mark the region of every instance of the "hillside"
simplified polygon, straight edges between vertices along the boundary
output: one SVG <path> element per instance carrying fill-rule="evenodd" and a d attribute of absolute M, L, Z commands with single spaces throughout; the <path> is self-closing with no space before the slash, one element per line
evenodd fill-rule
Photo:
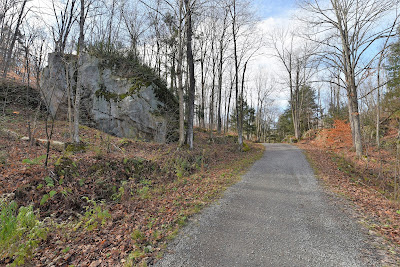
<path fill-rule="evenodd" d="M 398 201 L 398 164 L 399 160 L 396 156 L 396 135 L 389 130 L 382 139 L 382 146 L 379 150 L 373 143 L 367 143 L 365 156 L 358 158 L 353 148 L 352 143 L 350 126 L 345 121 L 335 121 L 335 128 L 312 132 L 308 138 L 300 142 L 296 145 L 305 151 L 318 176 L 326 187 L 336 194 L 342 196 L 354 206 L 350 209 L 355 211 L 355 215 L 369 230 L 372 236 L 378 236 L 377 245 L 386 248 L 393 257 L 399 262 L 400 228 L 400 205 Z"/>
<path fill-rule="evenodd" d="M 0 193 L 3 197 L 2 206 L 2 218 L 8 214 L 16 217 L 18 208 L 11 206 L 12 200 L 20 207 L 31 207 L 37 216 L 29 219 L 32 227 L 27 226 L 20 237 L 10 237 L 9 248 L 4 250 L 0 263 L 5 264 L 33 254 L 30 262 L 36 266 L 62 265 L 62 264 L 79 266 L 84 265 L 97 266 L 101 263 L 113 266 L 130 265 L 140 263 L 149 264 L 162 255 L 167 242 L 175 237 L 179 229 L 193 213 L 199 212 L 202 208 L 222 194 L 225 188 L 238 180 L 238 175 L 260 156 L 263 150 L 262 146 L 249 143 L 245 152 L 238 152 L 234 136 L 215 136 L 213 140 L 209 139 L 209 134 L 197 129 L 195 133 L 196 147 L 191 151 L 184 147 L 180 148 L 175 144 L 158 144 L 114 137 L 87 127 L 81 127 L 81 137 L 84 145 L 77 150 L 67 143 L 65 151 L 57 147 L 51 147 L 48 168 L 44 167 L 46 148 L 43 144 L 36 143 L 31 146 L 28 141 L 20 140 L 12 131 L 21 136 L 26 135 L 28 114 L 32 111 L 24 109 L 20 104 L 8 108 L 0 130 Z M 55 121 L 52 140 L 67 142 L 69 133 L 67 122 Z M 44 121 L 41 117 L 37 124 L 36 138 L 46 138 Z M 0 244 L 0 248 L 7 248 L 7 244 Z"/>

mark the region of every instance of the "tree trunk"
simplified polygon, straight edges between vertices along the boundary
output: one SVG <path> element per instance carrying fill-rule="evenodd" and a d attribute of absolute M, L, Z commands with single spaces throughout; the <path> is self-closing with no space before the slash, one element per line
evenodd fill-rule
<path fill-rule="evenodd" d="M 231 81 L 231 84 L 229 92 L 228 101 L 224 104 L 226 104 L 226 123 L 224 132 L 227 133 L 229 129 L 229 122 L 230 106 L 231 100 L 233 88 L 233 81 Z"/>
<path fill-rule="evenodd" d="M 234 46 L 234 51 L 235 73 L 235 85 L 236 107 L 236 117 L 237 123 L 238 139 L 238 143 L 239 147 L 238 148 L 241 152 L 243 144 L 242 130 L 240 125 L 241 123 L 241 102 L 239 90 L 239 66 L 237 50 L 236 19 L 236 3 L 234 0 L 233 5 L 232 27 L 232 34 Z"/>
<path fill-rule="evenodd" d="M 294 125 L 295 137 L 299 141 L 301 137 L 301 130 L 300 126 L 301 121 L 300 117 L 301 111 L 300 86 L 301 88 L 302 85 L 300 81 L 300 70 L 301 72 L 300 66 L 300 62 L 299 60 L 297 61 L 296 72 L 295 89 L 294 108 L 294 114 L 293 121 Z"/>
<path fill-rule="evenodd" d="M 300 137 L 300 125 L 298 113 L 299 113 L 299 109 L 298 105 L 299 99 L 299 91 L 298 76 L 298 72 L 296 76 L 296 80 L 294 83 L 293 80 L 292 67 L 290 67 L 289 76 L 290 97 L 290 102 L 292 116 L 292 120 L 295 137 L 297 139 L 301 138 Z M 289 65 L 292 65 L 291 61 Z"/>
<path fill-rule="evenodd" d="M 107 49 L 110 53 L 112 49 L 111 45 L 112 35 L 112 33 L 113 21 L 115 9 L 115 0 L 112 0 L 111 12 L 109 20 L 108 31 L 107 45 Z"/>
<path fill-rule="evenodd" d="M 380 87 L 379 69 L 378 72 L 378 81 L 377 98 L 376 115 L 376 144 L 379 149 L 380 147 L 380 90 L 379 85 Z"/>
<path fill-rule="evenodd" d="M 223 60 L 224 44 L 224 40 L 227 27 L 226 28 L 227 15 L 228 13 L 226 12 L 224 17 L 223 30 L 223 31 L 221 35 L 221 39 L 219 41 L 219 54 L 218 75 L 218 90 L 217 117 L 217 130 L 218 134 L 221 134 L 222 126 L 221 110 L 222 94 L 223 71 Z"/>
<path fill-rule="evenodd" d="M 199 123 L 201 128 L 205 129 L 205 77 L 204 64 L 205 56 L 203 56 L 203 52 L 202 51 L 202 56 L 200 61 L 201 73 L 201 102 L 199 112 Z"/>
<path fill-rule="evenodd" d="M 238 120 L 237 131 L 238 129 L 238 137 L 239 149 L 241 150 L 243 147 L 243 123 L 244 109 L 243 111 L 244 105 L 244 91 L 245 75 L 247 67 L 247 63 L 249 62 L 246 62 L 244 66 L 243 72 L 242 75 L 241 87 L 239 99 L 240 99 L 239 106 L 239 108 L 237 108 Z"/>
<path fill-rule="evenodd" d="M 183 75 L 182 65 L 183 61 L 183 51 L 182 38 L 183 40 L 182 31 L 182 18 L 181 20 L 183 13 L 183 0 L 180 0 L 179 13 L 180 20 L 179 24 L 178 33 L 179 42 L 178 47 L 178 56 L 177 69 L 178 85 L 179 107 L 179 146 L 183 146 L 185 141 L 185 125 L 184 127 L 185 118 L 184 105 L 185 107 L 184 100 Z"/>
<path fill-rule="evenodd" d="M 4 61 L 3 75 L 3 79 L 7 77 L 7 73 L 11 62 L 12 55 L 17 38 L 19 30 L 20 25 L 22 24 L 22 20 L 24 16 L 25 4 L 26 6 L 27 0 L 24 0 L 22 3 L 21 9 L 19 14 L 15 30 L 13 35 L 12 40 Z"/>
<path fill-rule="evenodd" d="M 355 129 L 354 126 L 354 118 L 352 114 L 353 114 L 353 106 L 351 104 L 351 99 L 349 95 L 348 98 L 348 107 L 349 117 L 349 121 L 351 128 L 352 138 L 353 146 L 355 142 L 354 136 L 355 138 L 354 129 Z"/>
<path fill-rule="evenodd" d="M 218 77 L 218 92 L 217 99 L 218 97 L 217 110 L 217 130 L 218 134 L 221 134 L 222 124 L 221 111 L 222 93 L 222 89 L 223 69 L 223 53 L 222 44 L 220 44 L 220 56 L 219 60 Z"/>
<path fill-rule="evenodd" d="M 172 53 L 172 59 L 171 57 L 172 64 L 170 72 L 171 72 L 171 81 L 170 86 L 172 91 L 176 94 L 176 83 L 175 85 L 176 79 L 176 51 L 175 49 Z"/>
<path fill-rule="evenodd" d="M 212 44 L 211 53 L 213 55 L 212 72 L 212 82 L 210 100 L 210 105 L 209 122 L 210 138 L 213 138 L 214 122 L 214 114 L 215 94 L 215 88 L 216 70 L 215 72 L 216 59 L 214 53 L 214 40 L 212 40 Z"/>
<path fill-rule="evenodd" d="M 78 69 L 77 71 L 78 73 L 75 96 L 74 111 L 74 133 L 73 140 L 75 143 L 79 143 L 80 142 L 79 133 L 79 124 L 80 110 L 81 90 L 81 83 L 82 77 L 79 76 L 81 76 L 79 66 L 81 62 L 81 58 L 79 55 L 78 62 Z"/>
<path fill-rule="evenodd" d="M 349 116 L 352 132 L 353 141 L 353 145 L 355 148 L 357 156 L 361 156 L 363 152 L 361 132 L 360 118 L 359 114 L 358 103 L 357 89 L 355 81 L 355 70 L 351 59 L 352 59 L 349 40 L 350 36 L 347 26 L 347 21 L 342 16 L 338 3 L 334 2 L 333 4 L 338 22 L 337 27 L 339 31 L 341 37 L 343 70 L 344 70 L 346 78 L 346 87 L 348 99 L 349 112 Z"/>
<path fill-rule="evenodd" d="M 73 126 L 72 113 L 72 109 L 71 104 L 72 106 L 71 99 L 72 95 L 71 92 L 72 86 L 70 80 L 70 75 L 69 70 L 70 64 L 67 62 L 65 62 L 66 79 L 67 93 L 67 100 L 68 110 L 67 108 L 68 113 L 69 131 L 69 138 L 71 138 L 72 139 L 74 135 L 73 134 Z"/>
<path fill-rule="evenodd" d="M 363 150 L 362 140 L 361 129 L 360 117 L 359 113 L 357 94 L 355 86 L 351 87 L 352 92 L 349 96 L 348 102 L 349 100 L 351 107 L 351 119 L 352 123 L 351 125 L 353 128 L 352 133 L 354 134 L 353 139 L 354 148 L 355 146 L 357 156 L 362 156 Z"/>
<path fill-rule="evenodd" d="M 84 47 L 84 36 L 85 14 L 85 0 L 81 0 L 80 22 L 79 23 L 80 33 L 78 41 L 78 49 L 77 53 L 78 53 L 77 76 L 77 80 L 75 97 L 74 112 L 74 136 L 73 138 L 75 143 L 79 143 L 80 142 L 79 133 L 79 125 L 80 111 L 81 89 L 83 76 L 81 78 L 80 67 L 82 64 L 82 56 L 81 58 L 82 51 Z"/>
<path fill-rule="evenodd" d="M 294 130 L 295 137 L 298 141 L 300 137 L 300 125 L 296 110 L 292 110 L 292 117 L 294 129 Z"/>
<path fill-rule="evenodd" d="M 186 19 L 187 43 L 186 41 L 187 49 L 187 62 L 189 70 L 189 77 L 188 100 L 188 120 L 187 139 L 187 143 L 190 149 L 193 149 L 193 138 L 194 132 L 193 134 L 194 118 L 194 109 L 195 87 L 194 66 L 194 62 L 192 48 L 192 16 L 191 12 L 192 12 L 190 4 L 190 0 L 185 0 L 186 12 L 187 12 Z"/>

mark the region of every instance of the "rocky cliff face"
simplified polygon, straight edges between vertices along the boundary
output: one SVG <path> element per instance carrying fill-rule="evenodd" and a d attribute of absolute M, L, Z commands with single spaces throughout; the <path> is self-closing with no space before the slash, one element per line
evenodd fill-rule
<path fill-rule="evenodd" d="M 178 106 L 176 98 L 160 81 L 148 74 L 144 75 L 140 70 L 128 70 L 129 64 L 122 69 L 104 59 L 97 58 L 86 54 L 80 57 L 80 72 L 83 78 L 82 87 L 81 123 L 120 137 L 138 138 L 146 140 L 151 140 L 162 143 L 170 141 L 176 131 Z M 76 84 L 76 71 L 77 59 L 71 56 L 68 57 L 50 53 L 48 64 L 41 77 L 41 87 L 44 94 L 44 98 L 52 114 L 59 116 L 66 116 L 67 112 L 68 94 L 72 103 Z M 71 93 L 68 93 L 68 88 L 71 88 Z"/>

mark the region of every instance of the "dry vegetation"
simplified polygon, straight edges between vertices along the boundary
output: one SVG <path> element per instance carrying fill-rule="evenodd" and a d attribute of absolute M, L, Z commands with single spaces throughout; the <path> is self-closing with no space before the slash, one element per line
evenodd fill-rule
<path fill-rule="evenodd" d="M 8 195 L 8 201 L 15 200 L 18 206 L 33 205 L 48 234 L 35 250 L 31 262 L 34 266 L 114 266 L 142 264 L 152 264 L 162 254 L 167 242 L 176 236 L 178 230 L 190 216 L 221 195 L 226 187 L 238 181 L 240 173 L 262 155 L 263 146 L 249 143 L 246 152 L 238 152 L 234 136 L 214 136 L 214 140 L 209 139 L 209 134 L 198 130 L 195 133 L 196 148 L 191 151 L 185 148 L 178 148 L 176 144 L 163 145 L 113 137 L 87 127 L 81 127 L 81 138 L 85 145 L 80 151 L 70 151 L 72 146 L 63 151 L 52 149 L 48 169 L 43 166 L 46 149 L 41 143 L 30 146 L 28 142 L 17 139 L 3 130 L 11 130 L 21 135 L 26 135 L 27 113 L 19 106 L 7 109 L 7 115 L 0 134 L 0 194 L 4 196 Z M 68 130 L 67 123 L 56 120 L 53 140 L 68 142 Z M 39 120 L 36 138 L 46 138 L 44 121 Z M 13 258 L 3 254 L 0 260 L 0 264 L 12 263 Z"/>
<path fill-rule="evenodd" d="M 329 189 L 336 193 L 344 196 L 354 203 L 358 214 L 366 225 L 373 233 L 377 233 L 385 239 L 389 241 L 389 246 L 392 253 L 397 258 L 397 262 L 400 262 L 398 256 L 400 252 L 399 248 L 400 242 L 400 204 L 396 199 L 395 188 L 396 174 L 395 167 L 397 161 L 395 151 L 387 147 L 384 149 L 378 149 L 372 145 L 367 146 L 367 155 L 359 159 L 352 147 L 351 131 L 349 125 L 342 121 L 336 121 L 333 129 L 325 129 L 313 135 L 308 139 L 298 143 L 299 147 L 305 150 L 318 175 Z M 387 143 L 389 143 L 390 134 L 385 137 Z"/>

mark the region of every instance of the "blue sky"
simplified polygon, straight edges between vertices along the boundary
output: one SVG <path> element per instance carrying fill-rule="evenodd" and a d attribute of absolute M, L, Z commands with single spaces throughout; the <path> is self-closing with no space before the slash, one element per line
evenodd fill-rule
<path fill-rule="evenodd" d="M 258 14 L 261 16 L 261 19 L 265 19 L 271 17 L 276 17 L 288 12 L 288 10 L 292 9 L 296 7 L 295 0 L 253 0 L 254 5 L 255 7 L 256 5 Z"/>

